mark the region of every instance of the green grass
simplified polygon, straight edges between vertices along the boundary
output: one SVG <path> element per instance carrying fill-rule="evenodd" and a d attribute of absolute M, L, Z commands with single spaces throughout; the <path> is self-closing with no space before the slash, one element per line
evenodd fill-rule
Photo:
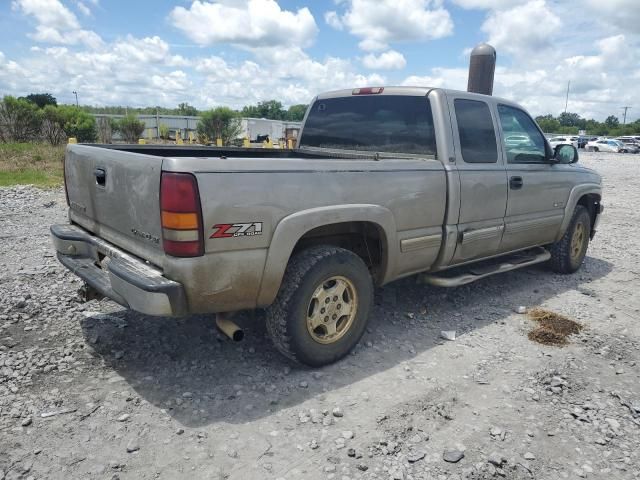
<path fill-rule="evenodd" d="M 42 143 L 0 143 L 0 186 L 7 186 L 23 184 L 31 184 L 46 187 L 58 186 L 63 184 L 63 164 L 65 145 L 53 146 Z"/>

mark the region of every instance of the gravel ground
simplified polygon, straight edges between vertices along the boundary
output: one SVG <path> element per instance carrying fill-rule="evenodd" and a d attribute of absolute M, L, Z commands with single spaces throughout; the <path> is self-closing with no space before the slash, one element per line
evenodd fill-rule
<path fill-rule="evenodd" d="M 17 186 L 0 190 L 0 479 L 178 479 L 485 479 L 640 478 L 640 326 L 638 322 L 640 277 L 640 212 L 640 156 L 584 153 L 580 161 L 599 170 L 605 178 L 605 215 L 581 271 L 571 276 L 554 275 L 542 267 L 509 273 L 456 289 L 436 289 L 407 278 L 379 290 L 370 327 L 352 356 L 320 371 L 296 367 L 277 354 L 266 337 L 262 312 L 240 314 L 239 321 L 245 328 L 245 341 L 234 344 L 217 332 L 211 318 L 200 316 L 178 320 L 141 316 L 106 300 L 81 303 L 77 293 L 81 283 L 56 262 L 48 236 L 48 225 L 65 220 L 64 192 Z M 546 308 L 578 321 L 586 327 L 564 348 L 539 345 L 526 338 L 535 323 L 515 311 L 518 306 Z M 442 330 L 456 330 L 455 341 L 441 340 Z"/>

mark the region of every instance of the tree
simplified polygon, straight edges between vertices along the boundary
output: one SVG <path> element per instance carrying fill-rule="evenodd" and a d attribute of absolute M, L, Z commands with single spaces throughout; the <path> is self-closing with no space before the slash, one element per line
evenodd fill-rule
<path fill-rule="evenodd" d="M 0 104 L 0 141 L 7 142 L 26 142 L 36 140 L 40 134 L 42 123 L 42 112 L 38 109 L 37 105 L 25 99 L 20 99 L 10 96 L 5 96 Z"/>
<path fill-rule="evenodd" d="M 613 115 L 611 115 L 606 118 L 604 122 L 607 127 L 611 128 L 615 128 L 619 126 L 619 121 L 617 117 Z"/>
<path fill-rule="evenodd" d="M 160 123 L 159 128 L 159 136 L 164 140 L 168 140 L 169 138 L 170 130 L 167 124 L 163 123 Z"/>
<path fill-rule="evenodd" d="M 42 133 L 46 140 L 52 145 L 58 145 L 64 141 L 66 137 L 64 129 L 64 120 L 60 111 L 57 106 L 51 105 L 46 105 L 43 110 L 43 114 Z"/>
<path fill-rule="evenodd" d="M 308 105 L 304 104 L 291 105 L 287 111 L 286 119 L 290 121 L 302 121 L 306 112 Z"/>
<path fill-rule="evenodd" d="M 548 115 L 540 116 L 536 117 L 536 121 L 544 133 L 554 133 L 560 131 L 560 122 L 556 119 L 550 114 L 546 114 Z"/>
<path fill-rule="evenodd" d="M 567 112 L 563 112 L 558 118 L 558 120 L 561 126 L 573 127 L 577 126 L 579 127 L 581 123 L 581 117 L 576 113 Z"/>
<path fill-rule="evenodd" d="M 207 111 L 202 114 L 197 126 L 197 133 L 200 138 L 204 136 L 211 140 L 221 138 L 224 144 L 228 145 L 241 134 L 241 128 L 240 119 L 235 111 L 227 107 L 217 107 L 217 108 Z"/>
<path fill-rule="evenodd" d="M 247 117 L 262 118 L 276 120 L 283 120 L 286 118 L 287 112 L 283 107 L 282 103 L 276 100 L 260 101 L 257 105 L 253 105 L 245 106 L 242 110 L 242 116 Z"/>
<path fill-rule="evenodd" d="M 114 123 L 116 131 L 120 132 L 127 143 L 137 143 L 145 128 L 145 123 L 138 119 L 137 115 L 129 114 Z"/>
<path fill-rule="evenodd" d="M 55 97 L 49 93 L 42 93 L 36 94 L 32 93 L 23 98 L 35 104 L 40 108 L 44 108 L 45 106 L 50 105 L 57 106 L 57 101 Z"/>
<path fill-rule="evenodd" d="M 180 103 L 178 106 L 178 113 L 179 115 L 190 116 L 197 116 L 198 114 L 198 110 L 194 107 L 190 105 L 187 103 Z"/>

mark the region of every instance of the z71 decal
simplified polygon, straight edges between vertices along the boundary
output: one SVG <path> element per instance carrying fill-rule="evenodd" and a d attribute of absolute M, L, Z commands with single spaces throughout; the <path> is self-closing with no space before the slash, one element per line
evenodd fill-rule
<path fill-rule="evenodd" d="M 238 237 L 262 235 L 262 222 L 253 222 L 251 223 L 218 224 L 213 226 L 214 232 L 209 238 L 225 238 Z"/>

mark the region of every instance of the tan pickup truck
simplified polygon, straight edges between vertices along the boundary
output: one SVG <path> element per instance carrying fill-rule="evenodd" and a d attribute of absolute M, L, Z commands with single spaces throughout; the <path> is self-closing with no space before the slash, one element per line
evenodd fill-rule
<path fill-rule="evenodd" d="M 126 307 L 151 315 L 173 316 L 266 308 L 267 327 L 279 352 L 311 367 L 327 364 L 345 356 L 364 333 L 375 287 L 418 272 L 432 285 L 457 286 L 502 272 L 546 261 L 555 272 L 572 273 L 580 267 L 602 211 L 600 175 L 577 164 L 578 154 L 571 144 L 551 148 L 536 123 L 525 110 L 513 102 L 489 96 L 435 88 L 379 87 L 328 92 L 312 99 L 296 150 L 226 149 L 193 146 L 69 145 L 65 160 L 65 182 L 69 207 L 69 223 L 50 228 L 59 260 L 94 289 Z"/>

